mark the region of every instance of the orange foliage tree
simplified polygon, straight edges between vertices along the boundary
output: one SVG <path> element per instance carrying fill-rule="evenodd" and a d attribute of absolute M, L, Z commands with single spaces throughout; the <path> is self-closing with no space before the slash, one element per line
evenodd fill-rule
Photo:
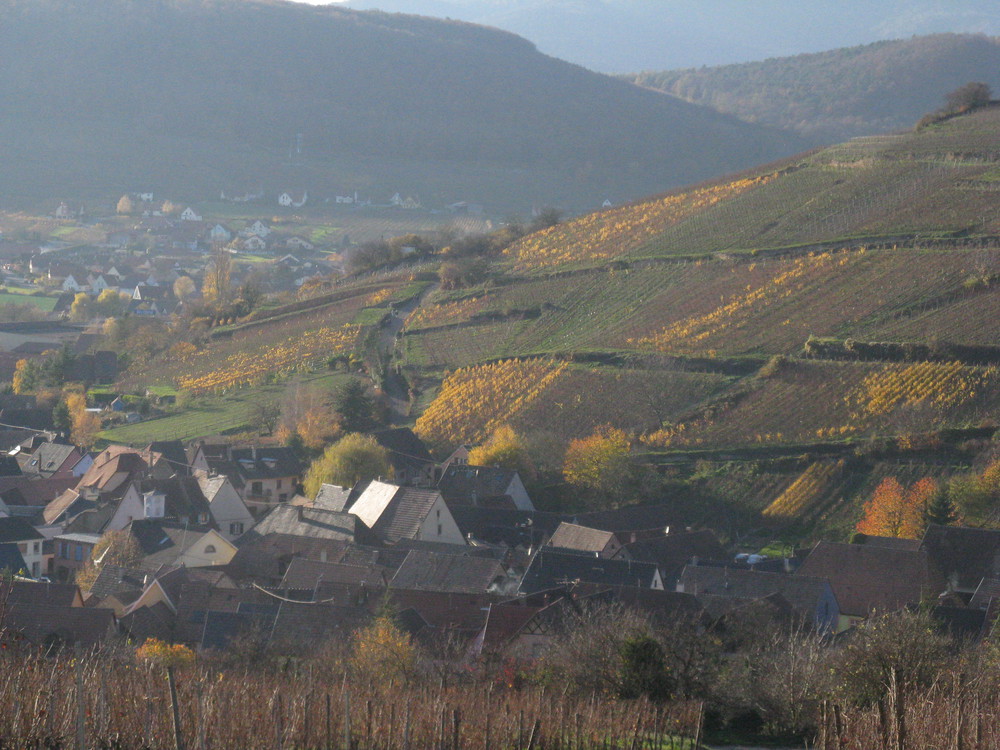
<path fill-rule="evenodd" d="M 879 484 L 872 497 L 864 506 L 864 515 L 857 525 L 856 531 L 868 535 L 916 539 L 921 535 L 924 525 L 924 512 L 937 490 L 937 483 L 931 478 L 921 479 L 910 487 L 904 487 L 895 477 L 888 477 Z"/>

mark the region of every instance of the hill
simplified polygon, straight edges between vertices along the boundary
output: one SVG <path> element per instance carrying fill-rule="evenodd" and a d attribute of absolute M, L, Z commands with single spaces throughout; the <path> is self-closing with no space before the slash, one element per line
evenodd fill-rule
<path fill-rule="evenodd" d="M 712 509 L 730 507 L 733 524 L 788 534 L 843 533 L 856 521 L 862 497 L 888 475 L 908 481 L 963 473 L 993 457 L 1000 390 L 1000 213 L 996 199 L 1000 158 L 1000 107 L 990 106 L 901 135 L 858 139 L 721 179 L 572 219 L 519 237 L 507 226 L 507 245 L 481 257 L 456 256 L 454 246 L 419 262 L 335 282 L 323 294 L 280 307 L 183 344 L 163 343 L 159 357 L 136 359 L 122 385 L 133 391 L 148 383 L 182 388 L 201 402 L 187 423 L 181 415 L 122 428 L 130 441 L 141 442 L 143 434 L 192 436 L 195 424 L 219 425 L 223 413 L 233 429 L 246 429 L 251 405 L 229 400 L 248 382 L 276 397 L 306 377 L 325 384 L 364 370 L 392 401 L 398 413 L 438 450 L 483 440 L 502 424 L 538 440 L 539 456 L 550 456 L 606 424 L 624 430 L 698 523 Z M 447 282 L 441 267 L 465 262 L 481 266 L 475 281 Z"/>
<path fill-rule="evenodd" d="M 792 130 L 816 143 L 828 143 L 856 136 L 888 132 L 909 128 L 924 114 L 941 106 L 944 95 L 969 81 L 982 81 L 1000 88 L 1000 38 L 981 35 L 939 34 L 788 57 L 772 58 L 760 62 L 629 75 L 627 80 L 754 122 Z"/>
<path fill-rule="evenodd" d="M 463 23 L 264 0 L 98 0 L 42 0 L 30 3 L 1 0 L 0 43 L 9 62 L 0 71 L 2 168 L 0 194 L 7 204 L 42 199 L 115 197 L 127 190 L 149 190 L 193 200 L 217 197 L 221 190 L 307 190 L 315 201 L 356 191 L 379 202 L 399 191 L 433 208 L 463 200 L 484 204 L 498 214 L 548 204 L 576 210 L 621 200 L 730 171 L 802 148 L 795 137 L 728 117 L 543 56 L 529 42 L 507 33 Z"/>
<path fill-rule="evenodd" d="M 945 32 L 1000 33 L 1000 12 L 990 0 L 891 0 L 877 4 L 860 0 L 814 0 L 808 3 L 791 3 L 784 0 L 756 0 L 753 4 L 736 0 L 710 0 L 697 3 L 637 0 L 348 0 L 347 4 L 356 8 L 371 8 L 470 21 L 503 28 L 532 40 L 545 53 L 608 73 L 727 64 L 874 42 L 881 39 Z"/>

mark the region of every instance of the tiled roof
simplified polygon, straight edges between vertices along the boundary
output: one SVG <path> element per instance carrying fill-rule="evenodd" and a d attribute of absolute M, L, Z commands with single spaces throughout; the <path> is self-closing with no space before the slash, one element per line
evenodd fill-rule
<path fill-rule="evenodd" d="M 425 519 L 440 495 L 435 491 L 404 487 L 373 481 L 350 507 L 350 513 L 358 517 L 380 538 L 392 544 L 403 538 L 416 538 Z"/>
<path fill-rule="evenodd" d="M 18 603 L 23 604 L 60 606 L 68 607 L 79 605 L 82 601 L 79 589 L 75 584 L 66 584 L 20 581 L 13 581 L 8 583 L 0 583 L 0 601 L 6 600 L 10 604 Z"/>
<path fill-rule="evenodd" d="M 603 552 L 615 538 L 614 533 L 562 521 L 548 542 L 549 546 L 560 548 L 596 553 Z"/>
<path fill-rule="evenodd" d="M 78 644 L 85 647 L 98 645 L 114 636 L 117 630 L 114 613 L 110 609 L 24 604 L 12 604 L 0 613 L 0 623 L 9 630 L 17 632 L 34 644 L 50 646 L 59 643 L 66 646 Z"/>
<path fill-rule="evenodd" d="M 700 530 L 689 532 L 681 532 L 644 539 L 624 546 L 634 559 L 656 563 L 661 571 L 665 588 L 671 589 L 684 566 L 694 559 L 703 560 L 721 560 L 727 557 L 726 552 L 711 530 Z"/>
<path fill-rule="evenodd" d="M 122 567 L 109 564 L 101 566 L 97 577 L 91 587 L 90 594 L 100 599 L 130 591 L 141 591 L 145 584 L 145 580 L 148 573 L 141 570 Z"/>
<path fill-rule="evenodd" d="M 830 583 L 824 578 L 736 569 L 725 567 L 710 567 L 695 565 L 687 565 L 681 574 L 678 583 L 683 586 L 683 591 L 696 597 L 711 596 L 747 600 L 762 599 L 777 592 L 798 614 L 811 620 L 816 618 L 817 610 L 825 596 L 829 595 Z"/>
<path fill-rule="evenodd" d="M 508 576 L 499 562 L 494 559 L 411 550 L 402 564 L 390 581 L 390 588 L 457 593 L 484 594 L 492 587 L 503 583 Z"/>
<path fill-rule="evenodd" d="M 364 540 L 366 528 L 354 514 L 285 504 L 275 506 L 266 513 L 248 533 L 263 536 L 276 533 L 291 536 L 308 537 L 353 542 L 359 536 Z"/>
<path fill-rule="evenodd" d="M 4 518 L 0 518 L 0 543 L 28 541 L 31 540 L 40 540 L 44 538 L 33 526 L 23 519 L 18 517 L 8 517 Z"/>
<path fill-rule="evenodd" d="M 795 574 L 829 579 L 842 613 L 850 615 L 864 617 L 871 613 L 896 611 L 908 605 L 920 603 L 926 596 L 935 596 L 945 588 L 945 581 L 924 550 L 901 550 L 874 546 L 824 542 L 819 542 Z"/>
<path fill-rule="evenodd" d="M 967 591 L 976 589 L 984 578 L 1000 578 L 1000 530 L 992 529 L 930 525 L 925 533 L 921 548 L 925 550 L 946 579 L 958 588 Z"/>
<path fill-rule="evenodd" d="M 211 516 L 209 503 L 205 496 L 197 479 L 192 477 L 174 477 L 167 479 L 143 479 L 138 489 L 143 493 L 153 492 L 164 496 L 164 513 L 166 517 L 196 523 L 202 517 L 210 520 Z"/>
<path fill-rule="evenodd" d="M 461 464 L 451 464 L 438 482 L 438 489 L 450 505 L 476 505 L 506 495 L 517 472 L 509 469 Z"/>
<path fill-rule="evenodd" d="M 324 562 L 302 558 L 296 558 L 291 560 L 280 585 L 282 589 L 312 590 L 319 584 L 365 585 L 375 587 L 383 587 L 386 580 L 391 577 L 391 572 L 387 573 L 387 569 L 380 566 L 372 565 L 366 566 Z"/>
<path fill-rule="evenodd" d="M 657 567 L 651 563 L 602 558 L 587 554 L 559 551 L 549 548 L 542 548 L 536 553 L 522 579 L 521 590 L 524 594 L 557 587 L 577 580 L 585 582 L 651 588 L 657 575 Z"/>
<path fill-rule="evenodd" d="M 43 508 L 67 490 L 76 485 L 78 479 L 71 476 L 57 476 L 46 478 L 35 478 L 23 477 L 17 485 L 0 492 L 0 497 L 7 505 L 20 506 L 27 506 Z"/>

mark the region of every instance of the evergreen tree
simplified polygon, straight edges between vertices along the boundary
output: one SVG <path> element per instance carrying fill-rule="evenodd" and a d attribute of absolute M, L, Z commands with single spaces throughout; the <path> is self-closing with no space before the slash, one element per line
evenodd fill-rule
<path fill-rule="evenodd" d="M 923 514 L 925 526 L 933 524 L 945 526 L 954 524 L 959 518 L 956 508 L 950 497 L 947 486 L 943 485 L 936 491 L 925 509 Z"/>
<path fill-rule="evenodd" d="M 352 378 L 339 387 L 334 394 L 334 409 L 340 419 L 342 429 L 346 432 L 364 432 L 370 430 L 374 424 L 374 403 L 362 381 L 356 378 Z"/>

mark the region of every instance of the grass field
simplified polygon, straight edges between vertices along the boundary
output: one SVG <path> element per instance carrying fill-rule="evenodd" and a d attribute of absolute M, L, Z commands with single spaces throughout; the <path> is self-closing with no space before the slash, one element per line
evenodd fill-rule
<path fill-rule="evenodd" d="M 344 373 L 319 372 L 301 376 L 279 384 L 269 384 L 239 390 L 219 396 L 209 395 L 197 399 L 181 412 L 141 423 L 113 428 L 100 433 L 101 439 L 109 442 L 136 445 L 145 445 L 152 441 L 181 439 L 185 440 L 224 433 L 240 432 L 249 429 L 250 418 L 256 406 L 262 402 L 280 401 L 291 388 L 302 386 L 330 392 L 352 375 Z"/>
<path fill-rule="evenodd" d="M 57 301 L 57 297 L 30 294 L 14 293 L 5 291 L 0 293 L 0 305 L 28 305 L 36 307 L 45 312 L 51 312 L 54 308 Z"/>

